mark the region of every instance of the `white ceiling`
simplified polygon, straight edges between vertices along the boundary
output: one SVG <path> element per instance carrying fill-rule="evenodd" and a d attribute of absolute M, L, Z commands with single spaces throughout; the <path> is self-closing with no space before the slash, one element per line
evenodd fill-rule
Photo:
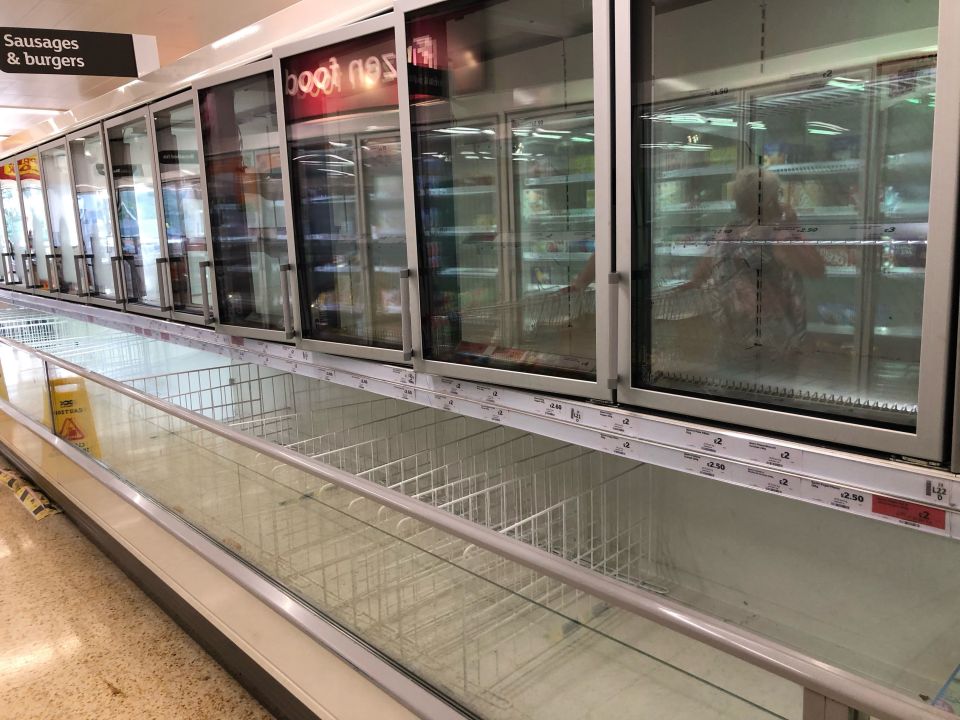
<path fill-rule="evenodd" d="M 53 28 L 152 35 L 156 35 L 161 66 L 168 65 L 179 58 L 235 31 L 296 3 L 297 0 L 0 0 L 0 26 Z M 62 110 L 72 108 L 84 101 L 98 97 L 127 82 L 129 78 L 5 74 L 0 71 L 0 139 L 44 120 L 49 116 L 35 111 L 23 112 L 19 108 Z"/>

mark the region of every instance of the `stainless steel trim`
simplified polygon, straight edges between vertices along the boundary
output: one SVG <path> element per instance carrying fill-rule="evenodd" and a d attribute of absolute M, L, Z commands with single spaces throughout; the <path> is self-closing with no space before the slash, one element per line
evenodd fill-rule
<path fill-rule="evenodd" d="M 901 720 L 905 718 L 946 718 L 945 714 L 915 700 L 841 669 L 816 660 L 797 651 L 646 590 L 627 585 L 490 529 L 473 523 L 433 506 L 260 438 L 243 434 L 204 416 L 143 393 L 65 360 L 7 338 L 0 338 L 0 343 L 34 356 L 50 364 L 242 446 L 400 512 L 482 548 L 710 646 L 836 701 L 865 712 L 880 720 Z"/>
<path fill-rule="evenodd" d="M 40 178 L 41 194 L 44 210 L 44 217 L 47 229 L 48 250 L 56 256 L 56 249 L 54 245 L 53 230 L 47 192 L 46 180 L 43 165 L 43 151 L 58 146 L 63 142 L 62 137 L 36 148 L 38 172 Z M 46 289 L 38 288 L 38 294 L 53 296 L 59 295 L 59 277 L 55 278 L 51 273 L 48 259 L 47 261 L 48 285 Z"/>
<path fill-rule="evenodd" d="M 215 318 L 211 313 L 208 286 L 208 270 L 213 265 L 208 259 L 199 264 L 200 271 L 201 289 L 203 312 L 203 320 L 204 324 L 210 324 L 215 322 Z"/>
<path fill-rule="evenodd" d="M 210 88 L 263 73 L 271 72 L 273 68 L 273 61 L 265 52 L 263 58 L 220 72 L 202 78 L 195 81 L 192 86 L 195 91 Z"/>
<path fill-rule="evenodd" d="M 313 36 L 277 46 L 273 50 L 273 57 L 281 59 L 312 50 L 318 49 L 394 27 L 394 19 L 392 9 L 382 14 L 367 19 L 359 20 Z M 281 79 L 278 79 L 278 86 L 282 86 Z"/>
<path fill-rule="evenodd" d="M 432 720 L 465 720 L 463 715 L 367 647 L 355 637 L 325 619 L 316 611 L 232 554 L 178 516 L 118 477 L 88 455 L 54 434 L 47 428 L 6 401 L 0 399 L 0 410 L 30 430 L 151 520 L 311 638 L 341 658 L 416 714 Z"/>
<path fill-rule="evenodd" d="M 608 354 L 606 384 L 608 389 L 612 391 L 617 389 L 619 381 L 617 358 L 618 347 L 617 334 L 614 332 L 610 332 L 607 339 Z M 608 311 L 607 323 L 611 329 L 616 328 L 618 324 L 617 320 L 619 305 L 619 284 L 620 278 L 619 273 L 613 272 L 608 274 L 607 281 L 609 288 L 609 294 L 607 303 Z"/>
<path fill-rule="evenodd" d="M 289 340 L 295 337 L 296 333 L 293 328 L 291 302 L 290 299 L 291 286 L 290 281 L 290 273 L 293 266 L 288 263 L 280 266 L 280 288 L 285 338 Z"/>
<path fill-rule="evenodd" d="M 77 295 L 82 298 L 90 293 L 86 285 L 87 281 L 85 264 L 87 257 L 84 253 L 79 253 L 74 255 L 74 262 L 77 279 Z"/>
<path fill-rule="evenodd" d="M 411 273 L 408 268 L 404 268 L 399 274 L 400 279 L 401 301 L 401 327 L 403 358 L 406 361 L 410 361 L 413 357 L 414 352 L 413 350 L 412 335 L 410 317 L 411 308 L 410 301 L 410 283 Z"/>

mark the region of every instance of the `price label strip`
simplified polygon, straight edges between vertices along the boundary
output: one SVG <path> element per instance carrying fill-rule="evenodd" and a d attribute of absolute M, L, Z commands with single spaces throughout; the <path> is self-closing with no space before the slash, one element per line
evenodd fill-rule
<path fill-rule="evenodd" d="M 792 497 L 800 497 L 802 490 L 802 482 L 799 478 L 759 468 L 745 467 L 742 477 L 749 486 L 765 491 Z"/>
<path fill-rule="evenodd" d="M 879 496 L 873 496 L 872 513 L 882 519 L 891 520 L 901 524 L 916 528 L 934 531 L 942 534 L 947 532 L 947 516 L 945 510 L 903 500 Z"/>
<path fill-rule="evenodd" d="M 819 481 L 810 481 L 806 495 L 807 499 L 861 515 L 872 515 L 873 494 L 855 490 L 851 490 Z"/>

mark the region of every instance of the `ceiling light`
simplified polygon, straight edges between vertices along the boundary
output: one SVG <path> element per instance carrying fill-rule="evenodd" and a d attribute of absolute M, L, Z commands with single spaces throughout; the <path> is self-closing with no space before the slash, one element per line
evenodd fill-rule
<path fill-rule="evenodd" d="M 230 45 L 255 34 L 261 29 L 259 24 L 254 24 L 241 29 L 222 38 L 210 44 L 215 50 Z"/>

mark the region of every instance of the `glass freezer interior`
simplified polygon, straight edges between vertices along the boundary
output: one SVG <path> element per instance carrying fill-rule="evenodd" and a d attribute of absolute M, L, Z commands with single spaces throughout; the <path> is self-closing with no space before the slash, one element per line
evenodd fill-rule
<path fill-rule="evenodd" d="M 936 79 L 937 1 L 910 4 L 888 1 L 853 7 L 817 1 L 803 11 L 788 3 L 721 0 L 654 17 L 655 49 L 635 47 L 634 70 L 657 77 L 635 99 L 634 191 L 638 209 L 634 253 L 634 385 L 641 387 L 794 410 L 901 428 L 916 427 Z M 729 37 L 722 50 L 681 53 L 680 48 L 709 47 L 705 33 L 719 26 Z"/>
<path fill-rule="evenodd" d="M 163 257 L 156 200 L 153 158 L 153 141 L 147 124 L 148 118 L 145 113 L 139 113 L 136 117 L 106 129 L 109 150 L 115 210 L 119 234 L 121 276 L 124 284 L 123 299 L 130 304 L 159 308 L 162 304 L 161 271 L 157 262 Z"/>
<path fill-rule="evenodd" d="M 38 154 L 34 153 L 18 158 L 17 163 L 17 170 L 26 236 L 26 255 L 19 257 L 25 274 L 30 273 L 27 281 L 32 287 L 49 290 L 49 280 L 46 259 L 51 253 L 51 246 L 41 179 L 40 163 Z"/>
<path fill-rule="evenodd" d="M 113 217 L 103 139 L 100 128 L 96 127 L 69 140 L 69 146 L 80 226 L 81 249 L 79 266 L 84 287 L 84 293 L 92 297 L 116 300 L 117 295 L 111 262 L 118 253 L 113 224 Z"/>
<path fill-rule="evenodd" d="M 396 58 L 394 34 L 392 28 L 286 58 L 281 63 L 285 84 L 284 100 L 300 285 L 303 338 L 399 350 L 402 346 L 401 272 L 407 268 L 399 126 L 395 67 L 382 59 Z"/>
<path fill-rule="evenodd" d="M 19 267 L 18 258 L 27 250 L 26 235 L 24 231 L 22 211 L 17 187 L 16 164 L 12 160 L 0 166 L 0 202 L 2 202 L 4 228 L 6 239 L 6 246 L 3 253 L 5 282 L 9 285 L 21 284 L 22 273 Z"/>
<path fill-rule="evenodd" d="M 229 325 L 264 330 L 283 331 L 284 323 L 281 289 L 281 269 L 288 261 L 274 77 L 271 70 L 198 91 L 210 225 L 220 322 Z"/>
<path fill-rule="evenodd" d="M 593 9 L 590 3 L 511 0 L 504 2 L 445 2 L 406 14 L 406 35 L 411 46 L 408 73 L 416 193 L 424 351 L 426 359 L 584 380 L 596 378 L 595 221 L 595 154 L 593 148 Z"/>
<path fill-rule="evenodd" d="M 202 312 L 201 263 L 208 259 L 203 213 L 203 206 L 196 124 L 192 99 L 171 107 L 152 111 L 159 172 L 158 181 L 161 195 L 165 238 L 169 267 L 172 296 L 170 302 L 174 311 L 198 314 Z"/>
<path fill-rule="evenodd" d="M 74 295 L 79 294 L 77 282 L 77 265 L 75 261 L 79 252 L 79 239 L 77 228 L 67 146 L 62 142 L 40 151 L 40 158 L 47 209 L 50 220 L 50 232 L 53 257 L 48 258 L 49 266 L 57 274 L 54 286 L 59 292 Z"/>

